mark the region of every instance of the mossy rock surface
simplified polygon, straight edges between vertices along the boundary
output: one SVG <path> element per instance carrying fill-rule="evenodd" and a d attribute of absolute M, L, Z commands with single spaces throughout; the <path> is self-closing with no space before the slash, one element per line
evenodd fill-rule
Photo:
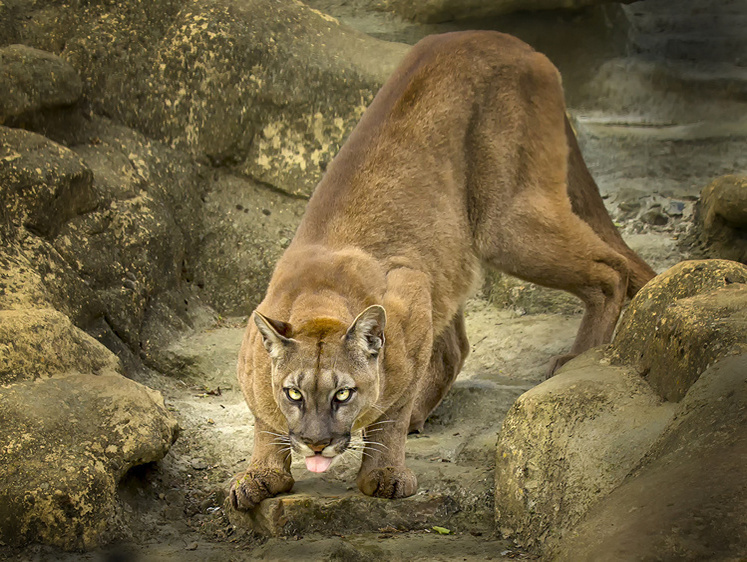
<path fill-rule="evenodd" d="M 0 384 L 7 384 L 24 380 L 36 380 L 73 372 L 84 372 L 99 373 L 105 371 L 116 372 L 120 370 L 119 360 L 100 343 L 72 324 L 67 316 L 51 308 L 41 309 L 0 310 Z"/>
<path fill-rule="evenodd" d="M 643 460 L 618 488 L 602 499 L 566 537 L 552 548 L 548 558 L 565 561 L 598 560 L 738 560 L 747 550 L 747 510 L 747 471 L 744 466 L 747 447 L 747 386 L 745 382 L 747 354 L 724 359 L 705 371 L 677 407 L 676 417 Z"/>
<path fill-rule="evenodd" d="M 47 239 L 55 237 L 64 223 L 72 218 L 95 208 L 98 199 L 92 184 L 93 175 L 80 158 L 72 151 L 40 135 L 28 131 L 0 126 L 0 195 L 4 201 L 2 213 L 6 229 L 10 226 L 23 227 Z"/>
<path fill-rule="evenodd" d="M 672 401 L 680 400 L 699 376 L 709 365 L 726 356 L 740 353 L 747 349 L 747 267 L 739 263 L 723 260 L 701 260 L 681 263 L 650 281 L 631 302 L 621 322 L 613 343 L 613 362 L 631 365 L 644 376 L 661 397 Z"/>
<path fill-rule="evenodd" d="M 82 95 L 82 83 L 75 69 L 66 61 L 54 54 L 24 45 L 11 45 L 0 48 L 0 91 L 4 92 L 0 100 L 0 124 L 43 109 L 74 104 Z"/>
<path fill-rule="evenodd" d="M 98 374 L 77 374 L 22 382 L 0 387 L 0 541 L 11 546 L 37 542 L 56 546 L 68 550 L 94 548 L 108 543 L 121 532 L 117 518 L 119 507 L 116 490 L 120 478 L 133 466 L 158 460 L 165 455 L 176 436 L 177 424 L 167 411 L 159 393 L 115 373 Z"/>

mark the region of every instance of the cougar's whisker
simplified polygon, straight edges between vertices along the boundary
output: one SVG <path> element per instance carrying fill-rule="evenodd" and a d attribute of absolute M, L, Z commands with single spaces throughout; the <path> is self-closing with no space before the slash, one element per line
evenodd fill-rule
<path fill-rule="evenodd" d="M 374 441 L 363 440 L 362 442 L 366 445 L 368 446 L 372 446 L 374 445 L 383 447 L 388 450 L 390 449 L 387 446 L 382 443 Z"/>
<path fill-rule="evenodd" d="M 259 433 L 263 433 L 272 435 L 280 437 L 288 437 L 288 434 L 281 434 L 269 431 L 264 430 L 260 430 Z"/>

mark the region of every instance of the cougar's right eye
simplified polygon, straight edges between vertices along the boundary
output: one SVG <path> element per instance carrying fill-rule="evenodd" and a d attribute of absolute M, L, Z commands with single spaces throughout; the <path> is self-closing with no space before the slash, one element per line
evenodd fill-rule
<path fill-rule="evenodd" d="M 291 387 L 284 389 L 285 393 L 289 400 L 296 402 L 300 402 L 302 399 L 302 395 L 300 391 L 296 388 Z"/>

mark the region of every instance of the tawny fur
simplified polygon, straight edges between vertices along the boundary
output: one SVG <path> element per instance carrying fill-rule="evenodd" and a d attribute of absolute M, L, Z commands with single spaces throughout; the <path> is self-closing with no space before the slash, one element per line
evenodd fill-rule
<path fill-rule="evenodd" d="M 236 508 L 251 508 L 261 499 L 292 487 L 287 451 L 271 436 L 306 432 L 308 442 L 341 432 L 332 414 L 290 410 L 281 387 L 289 380 L 305 388 L 317 411 L 342 376 L 351 376 L 365 406 L 348 423 L 382 445 L 366 448 L 358 478 L 359 488 L 366 494 L 398 498 L 416 492 L 416 477 L 405 467 L 404 452 L 407 430 L 419 429 L 450 387 L 469 351 L 461 310 L 485 265 L 536 283 L 569 291 L 583 300 L 587 310 L 569 355 L 554 360 L 551 370 L 585 349 L 609 342 L 626 294 L 632 295 L 655 274 L 622 240 L 605 209 L 597 188 L 586 167 L 566 116 L 559 73 L 548 59 L 517 39 L 495 32 L 465 32 L 428 37 L 416 45 L 378 94 L 316 188 L 294 239 L 277 265 L 256 322 L 249 323 L 239 359 L 238 379 L 257 423 L 251 466 L 235 482 L 230 493 Z M 385 344 L 370 366 L 344 336 L 360 312 L 377 303 L 386 310 Z M 274 342 L 275 363 L 264 347 Z"/>

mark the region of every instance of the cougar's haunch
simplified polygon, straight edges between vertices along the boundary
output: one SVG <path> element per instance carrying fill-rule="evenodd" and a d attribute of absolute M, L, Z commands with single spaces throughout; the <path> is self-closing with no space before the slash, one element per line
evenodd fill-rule
<path fill-rule="evenodd" d="M 247 510 L 268 497 L 291 489 L 290 450 L 305 457 L 308 470 L 323 472 L 347 449 L 364 449 L 357 484 L 364 494 L 390 498 L 410 496 L 418 489 L 416 477 L 404 464 L 407 431 L 419 428 L 448 391 L 468 352 L 462 308 L 484 265 L 527 280 L 571 292 L 583 300 L 587 309 L 569 355 L 554 359 L 552 370 L 574 355 L 610 340 L 626 294 L 633 294 L 655 273 L 623 242 L 605 209 L 596 185 L 587 170 L 566 115 L 559 73 L 548 59 L 514 37 L 483 31 L 430 36 L 415 46 L 375 98 L 316 188 L 292 243 L 277 264 L 266 295 L 249 323 L 239 357 L 238 376 L 245 398 L 256 419 L 254 451 L 248 469 L 234 480 L 230 494 L 234 507 Z"/>

